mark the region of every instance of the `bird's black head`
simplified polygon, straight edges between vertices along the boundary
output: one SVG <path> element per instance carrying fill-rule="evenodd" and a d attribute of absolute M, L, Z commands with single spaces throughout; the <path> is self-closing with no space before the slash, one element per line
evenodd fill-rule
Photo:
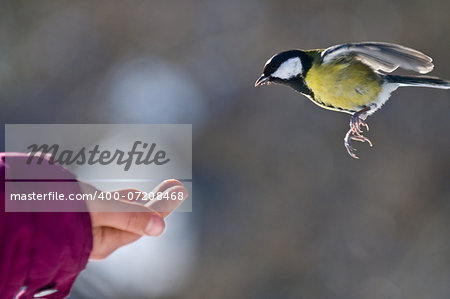
<path fill-rule="evenodd" d="M 288 85 L 301 92 L 304 90 L 299 90 L 300 86 L 298 85 L 304 85 L 303 78 L 306 72 L 311 66 L 312 60 L 304 51 L 298 50 L 289 50 L 275 55 L 267 61 L 264 67 L 263 73 L 255 83 L 255 87 L 260 85 L 269 84 L 273 82 L 276 83 Z"/>

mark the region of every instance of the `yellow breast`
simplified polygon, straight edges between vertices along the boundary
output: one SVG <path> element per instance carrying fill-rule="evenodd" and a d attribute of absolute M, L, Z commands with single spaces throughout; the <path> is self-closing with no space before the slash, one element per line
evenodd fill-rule
<path fill-rule="evenodd" d="M 338 61 L 326 64 L 314 63 L 306 75 L 305 82 L 309 88 L 313 91 L 315 103 L 329 110 L 339 110 L 356 111 L 360 110 L 371 103 L 375 102 L 381 90 L 382 81 L 378 75 L 368 66 L 356 60 L 338 60 Z"/>

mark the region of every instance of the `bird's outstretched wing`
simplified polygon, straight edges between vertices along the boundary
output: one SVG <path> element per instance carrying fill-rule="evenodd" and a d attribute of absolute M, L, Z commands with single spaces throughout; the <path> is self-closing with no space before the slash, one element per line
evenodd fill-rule
<path fill-rule="evenodd" d="M 399 67 L 404 69 L 418 72 L 423 74 L 430 72 L 433 68 L 432 58 L 416 50 L 395 44 L 378 42 L 364 42 L 360 43 L 350 43 L 333 46 L 324 50 L 321 55 L 322 59 L 322 63 L 328 63 L 337 59 L 348 57 L 353 57 L 368 65 L 375 70 L 390 73 Z"/>

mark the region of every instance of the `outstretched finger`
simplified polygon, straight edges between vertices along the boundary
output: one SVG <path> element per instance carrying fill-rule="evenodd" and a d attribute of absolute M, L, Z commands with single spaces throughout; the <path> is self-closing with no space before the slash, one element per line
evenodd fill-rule
<path fill-rule="evenodd" d="M 188 196 L 188 192 L 186 188 L 182 185 L 175 185 L 166 190 L 162 196 L 161 200 L 156 200 L 145 205 L 158 213 L 161 217 L 165 218 L 175 210 Z"/>

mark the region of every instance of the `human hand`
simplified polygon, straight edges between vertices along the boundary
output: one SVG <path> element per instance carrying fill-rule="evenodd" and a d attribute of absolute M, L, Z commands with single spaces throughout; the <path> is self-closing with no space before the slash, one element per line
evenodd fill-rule
<path fill-rule="evenodd" d="M 129 244 L 137 240 L 143 236 L 159 236 L 164 231 L 165 225 L 164 218 L 170 214 L 178 206 L 183 202 L 179 200 L 171 201 L 162 201 L 156 202 L 148 207 L 133 202 L 120 200 L 114 201 L 101 202 L 93 202 L 87 201 L 90 212 L 92 225 L 93 243 L 93 249 L 89 258 L 91 260 L 100 260 L 105 258 L 122 246 Z M 181 182 L 174 180 L 165 180 L 153 190 L 154 193 L 161 192 L 170 196 L 172 193 L 179 194 L 179 192 L 183 192 L 183 200 L 187 198 L 188 192 Z M 80 182 L 83 193 L 92 194 L 99 191 L 94 187 L 88 184 Z M 133 189 L 125 189 L 115 191 L 125 198 L 131 193 L 138 194 L 139 192 Z M 91 205 L 105 205 L 106 203 L 112 212 L 95 212 L 101 210 Z"/>

